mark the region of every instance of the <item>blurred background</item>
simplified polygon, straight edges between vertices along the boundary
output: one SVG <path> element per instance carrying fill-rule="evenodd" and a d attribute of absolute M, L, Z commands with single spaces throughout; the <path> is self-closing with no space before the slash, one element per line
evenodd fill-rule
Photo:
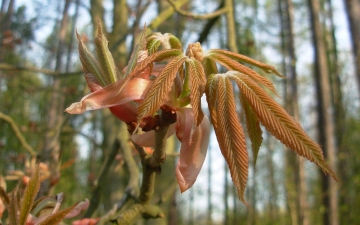
<path fill-rule="evenodd" d="M 124 151 L 128 151 L 141 172 L 139 157 L 130 144 L 114 150 L 114 143 L 119 140 L 128 143 L 126 125 L 117 120 L 107 109 L 89 112 L 79 115 L 67 115 L 63 110 L 90 92 L 83 77 L 77 50 L 76 29 L 90 50 L 94 51 L 93 40 L 100 19 L 117 67 L 121 70 L 127 65 L 131 51 L 145 23 L 152 32 L 173 33 L 181 40 L 185 49 L 189 43 L 200 42 L 204 49 L 217 48 L 228 49 L 274 66 L 284 75 L 286 79 L 265 75 L 275 83 L 281 98 L 273 96 L 301 125 L 306 131 L 323 149 L 327 162 L 339 177 L 339 182 L 334 182 L 312 163 L 301 158 L 263 130 L 264 140 L 255 166 L 249 145 L 249 175 L 246 193 L 248 208 L 240 202 L 214 135 L 212 134 L 206 161 L 194 187 L 180 195 L 175 178 L 175 169 L 178 147 L 176 138 L 168 139 L 167 160 L 156 180 L 154 203 L 159 204 L 165 214 L 164 218 L 153 220 L 138 220 L 135 224 L 268 224 L 295 225 L 318 224 L 360 224 L 360 123 L 359 110 L 360 78 L 360 2 L 356 0 L 193 0 L 136 0 L 59 0 L 1 0 L 0 23 L 0 183 L 9 193 L 24 176 L 31 176 L 36 160 L 46 163 L 44 182 L 39 195 L 51 195 L 64 191 L 66 206 L 87 198 L 99 199 L 96 209 L 86 216 L 97 218 L 106 215 L 124 196 L 131 173 L 128 168 Z M 109 156 L 112 160 L 106 177 L 100 177 L 102 169 Z M 226 8 L 230 11 L 213 15 L 216 11 Z M 239 118 L 244 122 L 242 112 L 239 108 Z M 231 32 L 230 26 L 235 27 L 235 32 Z"/>

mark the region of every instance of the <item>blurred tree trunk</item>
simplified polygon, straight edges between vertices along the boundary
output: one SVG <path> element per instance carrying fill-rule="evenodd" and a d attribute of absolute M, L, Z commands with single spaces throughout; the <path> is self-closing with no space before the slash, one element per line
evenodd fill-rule
<path fill-rule="evenodd" d="M 211 147 L 209 144 L 208 155 L 207 153 L 208 163 L 208 182 L 207 193 L 208 191 L 207 200 L 208 207 L 207 212 L 207 223 L 208 225 L 212 225 L 213 224 L 212 217 L 213 210 L 212 203 L 212 175 L 213 177 L 212 170 L 212 154 Z"/>
<path fill-rule="evenodd" d="M 314 73 L 315 77 L 316 88 L 318 104 L 317 103 L 318 125 L 319 143 L 322 147 L 329 166 L 336 172 L 336 158 L 335 160 L 336 149 L 334 133 L 334 124 L 332 115 L 331 98 L 331 90 L 329 80 L 329 76 L 323 32 L 321 26 L 319 19 L 320 6 L 318 1 L 313 1 L 309 0 L 308 2 L 311 19 L 311 24 L 313 39 L 313 45 L 315 49 L 315 69 Z M 332 178 L 321 173 L 322 180 L 323 202 L 324 211 L 323 218 L 323 224 L 339 225 L 338 216 L 338 184 Z"/>
<path fill-rule="evenodd" d="M 278 0 L 278 6 L 281 22 L 282 45 L 284 57 L 284 72 L 287 78 L 285 82 L 285 107 L 289 114 L 293 116 L 295 120 L 299 122 L 300 118 L 299 114 L 298 97 L 296 62 L 295 46 L 294 41 L 294 32 L 293 5 L 291 0 Z M 287 195 L 288 207 L 289 205 L 293 225 L 299 224 L 304 225 L 309 225 L 309 215 L 307 199 L 306 181 L 305 177 L 304 158 L 293 153 L 290 149 L 286 149 L 286 162 L 285 177 L 286 175 L 285 183 Z"/>
<path fill-rule="evenodd" d="M 351 157 L 349 151 L 344 143 L 344 135 L 347 129 L 345 119 L 346 121 L 346 117 L 345 108 L 343 102 L 343 98 L 342 83 L 340 78 L 341 74 L 339 62 L 338 52 L 337 45 L 337 41 L 335 33 L 335 27 L 333 11 L 332 2 L 331 0 L 327 0 L 327 17 L 330 22 L 327 28 L 329 31 L 327 39 L 328 56 L 331 86 L 332 100 L 333 98 L 334 113 L 335 129 L 336 143 L 338 150 L 338 158 L 339 172 L 338 174 L 341 180 L 339 184 L 339 206 L 343 209 L 349 205 L 348 194 L 349 191 L 347 183 L 351 178 L 349 172 L 348 158 Z M 340 224 L 344 224 L 346 220 L 345 216 L 346 212 L 339 212 L 340 217 L 339 220 Z M 360 24 L 358 24 L 359 29 Z M 360 7 L 359 3 L 358 6 Z M 359 9 L 360 14 L 360 8 Z"/>
<path fill-rule="evenodd" d="M 126 0 L 113 0 L 114 7 L 113 10 L 113 25 L 111 35 L 109 35 L 109 42 L 112 43 L 116 43 L 118 39 L 122 38 L 128 34 L 128 19 L 129 15 L 128 8 Z M 112 49 L 112 54 L 116 65 L 121 71 L 127 64 L 128 55 L 129 53 L 125 41 L 124 41 L 119 44 L 119 45 Z"/>
<path fill-rule="evenodd" d="M 61 129 L 64 119 L 63 115 L 65 95 L 62 92 L 62 80 L 59 76 L 54 76 L 53 79 L 52 90 L 49 102 L 48 113 L 47 112 L 48 117 L 47 128 L 44 139 L 44 145 L 41 154 L 41 161 L 48 163 L 51 176 L 50 178 L 43 182 L 40 189 L 39 196 L 43 196 L 51 194 L 51 190 L 53 186 L 54 182 L 56 182 L 60 175 L 59 173 L 61 148 L 60 143 L 60 138 L 59 138 Z M 65 39 L 67 34 L 68 22 L 68 11 L 70 4 L 71 0 L 65 0 L 64 5 L 60 27 L 58 37 L 58 45 L 56 59 L 55 71 L 63 71 L 64 66 L 63 59 L 65 52 Z"/>
<path fill-rule="evenodd" d="M 359 94 L 360 97 L 360 1 L 358 0 L 344 0 L 346 10 L 349 24 L 349 28 L 351 35 L 353 52 L 355 59 L 355 65 L 357 81 L 357 82 Z"/>
<path fill-rule="evenodd" d="M 268 182 L 270 186 L 268 204 L 267 202 L 269 209 L 268 211 L 269 215 L 269 221 L 273 224 L 275 224 L 279 219 L 279 213 L 277 205 L 278 195 L 277 187 L 276 183 L 277 184 L 275 177 L 275 171 L 273 159 L 273 155 L 274 149 L 270 135 L 267 134 L 267 138 L 265 140 L 265 145 L 267 150 L 266 159 L 266 171 L 268 172 L 267 176 L 268 178 Z"/>
<path fill-rule="evenodd" d="M 4 43 L 5 43 L 3 39 L 6 38 L 5 32 L 8 31 L 10 31 L 10 28 L 14 11 L 15 0 L 11 0 L 8 2 L 7 0 L 3 0 L 2 3 L 0 13 L 0 38 L 1 36 L 0 43 L 0 61 L 2 61 L 4 57 L 5 50 L 3 42 Z M 6 7 L 7 5 L 7 9 Z"/>
<path fill-rule="evenodd" d="M 226 225 L 230 224 L 229 223 L 229 207 L 228 202 L 229 194 L 228 175 L 229 171 L 228 166 L 226 162 L 224 162 L 224 195 L 224 220 L 223 224 Z"/>
<path fill-rule="evenodd" d="M 99 25 L 98 22 L 99 20 L 104 34 L 109 42 L 109 47 L 119 39 L 121 38 L 122 32 L 127 32 L 127 10 L 126 3 L 124 6 L 124 1 L 114 1 L 112 24 L 112 30 L 109 32 L 104 20 L 105 16 L 104 4 L 103 0 L 90 0 L 90 14 L 93 27 L 93 34 L 95 39 Z M 106 159 L 112 148 L 120 131 L 121 122 L 114 117 L 108 109 L 102 110 L 101 125 L 101 129 L 103 136 L 103 140 L 101 145 L 102 153 L 102 157 L 101 164 Z M 119 177 L 119 174 L 125 175 L 123 167 L 120 167 L 120 171 L 114 172 L 113 167 L 109 171 L 108 179 L 112 179 L 102 192 L 103 202 L 105 211 L 112 208 L 115 203 L 120 199 L 127 183 L 127 176 L 123 176 Z M 121 42 L 118 47 L 110 50 L 113 56 L 115 64 L 120 67 L 119 62 L 122 62 L 122 66 L 126 66 L 124 64 L 127 58 L 127 53 L 124 42 Z M 123 135 L 120 137 L 125 139 L 119 141 L 122 143 L 128 143 L 127 137 L 129 136 Z M 125 13 L 125 17 L 121 16 Z M 119 68 L 120 71 L 123 68 Z"/>

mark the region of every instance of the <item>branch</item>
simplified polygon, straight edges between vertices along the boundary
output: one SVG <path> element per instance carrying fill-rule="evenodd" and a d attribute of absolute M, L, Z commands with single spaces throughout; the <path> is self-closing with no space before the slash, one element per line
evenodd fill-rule
<path fill-rule="evenodd" d="M 173 8 L 177 13 L 183 16 L 190 17 L 197 20 L 208 20 L 213 18 L 218 17 L 223 14 L 228 12 L 229 11 L 229 7 L 223 7 L 211 13 L 205 14 L 204 15 L 196 14 L 183 10 L 172 0 L 167 0 Z"/>
<path fill-rule="evenodd" d="M 83 74 L 83 71 L 78 71 L 62 73 L 58 71 L 49 70 L 47 69 L 41 69 L 33 67 L 21 66 L 16 66 L 5 63 L 0 63 L 0 70 L 25 71 L 40 73 L 47 74 L 45 75 L 63 76 L 68 76 L 79 75 Z"/>
<path fill-rule="evenodd" d="M 5 114 L 1 112 L 0 113 L 0 118 L 4 120 L 10 124 L 14 132 L 16 137 L 17 137 L 21 144 L 32 156 L 36 156 L 37 154 L 35 150 L 28 144 L 21 132 L 19 128 L 13 119 Z"/>
<path fill-rule="evenodd" d="M 106 177 L 110 168 L 110 167 L 116 156 L 120 147 L 121 147 L 120 142 L 116 139 L 114 142 L 113 147 L 109 155 L 105 161 L 104 163 L 101 171 L 98 178 L 95 183 L 95 188 L 92 194 L 89 207 L 86 212 L 83 218 L 90 218 L 100 203 L 101 193 L 102 188 L 107 185 L 106 182 Z"/>
<path fill-rule="evenodd" d="M 120 211 L 119 213 L 111 222 L 118 224 L 129 224 L 140 214 L 145 218 L 154 218 L 163 217 L 164 215 L 158 206 L 149 204 L 153 196 L 154 190 L 156 172 L 160 171 L 160 167 L 165 161 L 165 154 L 166 136 L 169 126 L 176 121 L 176 113 L 170 107 L 165 106 L 161 107 L 162 111 L 159 123 L 155 130 L 155 149 L 153 155 L 148 155 L 142 147 L 135 144 L 134 145 L 140 156 L 143 169 L 143 175 L 142 184 L 140 190 L 139 203 L 132 205 L 124 211 Z M 104 216 L 101 219 L 101 224 L 105 223 L 110 218 L 112 218 L 116 211 L 122 208 L 126 208 L 125 206 L 129 205 L 130 201 L 131 191 L 136 190 L 138 173 L 136 164 L 131 154 L 131 149 L 126 147 L 126 143 L 120 143 L 120 145 L 123 150 L 123 156 L 130 173 L 130 179 L 124 195 L 117 205 Z M 124 137 L 124 131 L 125 127 L 121 127 L 123 128 L 119 134 L 120 137 Z M 90 214 L 88 209 L 84 217 L 91 217 L 92 211 Z M 115 158 L 110 153 L 109 157 Z M 121 141 L 127 138 L 119 138 Z M 89 209 L 92 205 L 93 197 Z M 98 184 L 101 182 L 99 178 Z"/>
<path fill-rule="evenodd" d="M 206 39 L 210 32 L 212 27 L 213 27 L 220 17 L 220 15 L 218 16 L 213 18 L 209 20 L 208 21 L 200 34 L 198 40 L 196 41 L 202 44 Z M 225 0 L 222 0 L 217 9 L 218 10 L 224 7 L 225 4 Z"/>
<path fill-rule="evenodd" d="M 143 173 L 143 177 L 142 186 L 141 186 L 139 199 L 140 203 L 149 203 L 154 193 L 155 173 L 161 171 L 161 165 L 165 162 L 166 156 L 165 149 L 167 137 L 166 136 L 169 126 L 176 121 L 176 113 L 170 107 L 166 106 L 161 106 L 162 112 L 160 116 L 159 126 L 155 130 L 155 147 L 154 152 L 152 156 L 147 158 L 142 158 Z"/>
<path fill-rule="evenodd" d="M 156 29 L 175 12 L 174 7 L 171 6 L 167 8 L 167 9 L 163 11 L 154 19 L 152 21 L 147 28 L 146 34 L 148 34 L 152 32 L 152 31 Z M 191 0 L 179 0 L 175 2 L 176 7 L 180 7 L 189 2 Z"/>
<path fill-rule="evenodd" d="M 225 7 L 232 9 L 228 11 L 226 15 L 227 23 L 227 42 L 229 50 L 233 52 L 238 52 L 236 41 L 236 36 L 235 25 L 233 7 L 233 0 L 225 0 Z"/>
<path fill-rule="evenodd" d="M 115 224 L 122 225 L 126 225 L 131 224 L 131 223 L 137 216 L 141 214 L 145 218 L 159 218 L 164 217 L 164 215 L 161 211 L 159 207 L 155 205 L 145 204 L 134 204 L 129 208 L 125 211 L 121 213 L 113 220 L 110 221 L 114 223 Z"/>
<path fill-rule="evenodd" d="M 136 161 L 135 160 L 132 154 L 132 150 L 130 147 L 129 142 L 128 144 L 129 137 L 126 124 L 122 122 L 118 138 L 120 140 L 121 144 L 122 153 L 124 161 L 129 173 L 129 178 L 128 183 L 125 189 L 125 192 L 121 199 L 117 202 L 116 207 L 117 212 L 119 210 L 127 203 L 129 199 L 137 199 L 139 195 L 139 172 Z"/>
<path fill-rule="evenodd" d="M 115 51 L 118 46 L 123 42 L 127 40 L 126 39 L 130 33 L 134 33 L 135 28 L 138 26 L 138 21 L 140 21 L 141 17 L 150 5 L 150 3 L 153 1 L 148 1 L 142 8 L 139 13 L 137 11 L 137 15 L 135 20 L 131 27 L 127 29 L 127 31 L 119 38 L 113 44 L 109 43 L 110 46 L 111 44 L 110 50 L 111 52 Z M 131 49 L 133 49 L 132 47 Z M 131 55 L 130 53 L 129 55 Z"/>

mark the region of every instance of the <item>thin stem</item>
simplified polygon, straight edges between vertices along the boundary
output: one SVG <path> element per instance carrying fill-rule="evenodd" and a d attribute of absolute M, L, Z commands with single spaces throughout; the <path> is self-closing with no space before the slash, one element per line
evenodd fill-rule
<path fill-rule="evenodd" d="M 223 7 L 213 12 L 201 15 L 200 14 L 196 14 L 183 10 L 177 5 L 175 4 L 177 3 L 171 0 L 167 0 L 170 4 L 179 15 L 190 17 L 197 20 L 207 20 L 212 19 L 221 15 L 228 12 L 230 8 L 228 7 Z"/>
<path fill-rule="evenodd" d="M 20 142 L 20 143 L 32 156 L 36 156 L 37 154 L 35 150 L 28 144 L 21 132 L 18 126 L 13 119 L 9 116 L 1 112 L 0 113 L 0 119 L 2 119 L 9 123 L 12 128 L 14 132 L 16 137 L 17 137 Z"/>

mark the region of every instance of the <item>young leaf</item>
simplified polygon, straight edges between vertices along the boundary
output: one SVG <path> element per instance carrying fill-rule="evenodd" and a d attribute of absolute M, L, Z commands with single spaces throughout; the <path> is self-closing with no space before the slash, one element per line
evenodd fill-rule
<path fill-rule="evenodd" d="M 179 68 L 187 58 L 187 57 L 181 55 L 174 58 L 168 62 L 164 68 L 160 73 L 151 86 L 147 92 L 147 94 L 144 99 L 138 107 L 138 121 L 141 121 L 144 117 L 152 115 L 157 111 L 167 98 L 169 92 L 173 86 L 173 82 L 175 78 Z"/>
<path fill-rule="evenodd" d="M 203 61 L 202 62 L 202 63 L 206 76 L 208 76 L 212 74 L 217 74 L 218 72 L 218 71 L 215 61 L 211 59 L 204 57 Z"/>
<path fill-rule="evenodd" d="M 182 49 L 182 45 L 179 39 L 178 39 L 173 35 L 169 33 L 161 34 L 163 33 L 157 32 L 148 36 L 147 39 L 148 42 L 147 49 L 153 53 L 157 51 L 160 45 L 164 46 L 163 47 L 163 49 Z"/>
<path fill-rule="evenodd" d="M 149 40 L 148 38 L 147 48 L 149 55 L 150 55 L 156 52 L 161 44 L 161 42 L 160 41 L 156 39 L 153 39 Z"/>
<path fill-rule="evenodd" d="M 152 63 L 161 61 L 165 60 L 170 59 L 173 57 L 179 56 L 183 54 L 182 53 L 181 50 L 174 49 L 171 49 L 167 50 L 163 50 L 155 53 L 149 56 L 142 61 L 138 63 L 128 76 L 127 75 L 126 79 L 129 80 L 137 73 L 143 70 L 147 67 L 151 65 Z M 122 88 L 121 87 L 119 91 L 121 91 Z M 125 81 L 124 86 L 126 83 Z"/>
<path fill-rule="evenodd" d="M 2 186 L 0 186 L 0 198 L 6 207 L 7 206 L 8 206 L 10 202 L 10 198 L 8 194 L 6 192 Z"/>
<path fill-rule="evenodd" d="M 175 49 L 171 49 L 169 50 L 165 50 L 157 52 L 149 56 L 142 61 L 138 63 L 135 67 L 123 81 L 122 79 L 121 85 L 117 85 L 118 91 L 119 94 L 125 86 L 134 75 L 140 72 L 151 65 L 153 64 L 151 63 L 162 61 L 177 56 L 182 55 L 182 54 L 181 50 Z"/>
<path fill-rule="evenodd" d="M 258 61 L 240 54 L 224 50 L 220 49 L 212 49 L 206 52 L 210 54 L 212 53 L 219 54 L 226 56 L 235 60 L 255 66 L 261 69 L 265 72 L 268 73 L 272 73 L 280 77 L 285 77 L 279 73 L 274 67 Z"/>
<path fill-rule="evenodd" d="M 94 43 L 96 48 L 96 52 L 99 63 L 100 68 L 105 80 L 107 85 L 108 85 L 117 81 L 118 77 L 117 76 L 117 70 L 115 65 L 114 60 L 108 48 L 108 41 L 102 31 L 101 25 L 99 20 L 98 30 L 98 34 L 96 38 L 95 36 Z"/>
<path fill-rule="evenodd" d="M 26 187 L 23 195 L 21 203 L 21 207 L 19 219 L 19 224 L 25 224 L 27 218 L 31 210 L 36 196 L 40 188 L 40 181 L 39 168 L 37 167 L 34 174 L 29 181 L 29 182 Z"/>
<path fill-rule="evenodd" d="M 199 126 L 204 116 L 204 115 L 201 108 L 201 96 L 203 95 L 206 82 L 205 73 L 201 64 L 196 60 L 192 59 L 187 61 L 188 67 L 189 72 L 187 74 L 190 78 L 190 98 L 194 116 L 195 120 L 196 126 Z"/>
<path fill-rule="evenodd" d="M 226 56 L 219 54 L 206 54 L 205 57 L 206 57 L 213 60 L 218 62 L 229 70 L 232 70 L 240 72 L 246 74 L 250 77 L 257 82 L 262 84 L 278 96 L 279 96 L 272 82 L 266 78 L 257 73 L 251 69 L 237 62 Z"/>
<path fill-rule="evenodd" d="M 235 101 L 233 95 L 233 90 L 231 82 L 228 78 L 219 74 L 215 74 L 213 79 L 208 80 L 212 82 L 217 79 L 216 87 L 212 86 L 208 81 L 206 93 L 209 105 L 212 123 L 213 123 L 218 142 L 222 153 L 229 167 L 232 179 L 238 191 L 239 198 L 246 206 L 246 202 L 244 196 L 248 173 L 248 157 L 245 138 L 242 128 L 238 120 L 237 115 Z"/>
<path fill-rule="evenodd" d="M 85 74 L 90 73 L 94 75 L 98 81 L 102 86 L 106 86 L 108 81 L 104 80 L 104 79 L 100 68 L 98 62 L 91 53 L 87 50 L 86 46 L 82 41 L 82 40 L 80 36 L 76 31 L 77 38 L 79 42 L 78 45 L 79 57 L 82 64 L 82 68 Z"/>
<path fill-rule="evenodd" d="M 169 33 L 167 34 L 169 37 L 169 42 L 171 46 L 172 49 L 180 49 L 180 50 L 182 49 L 182 45 L 179 39 L 173 35 Z"/>
<path fill-rule="evenodd" d="M 19 195 L 18 191 L 18 187 L 16 187 L 11 193 L 10 201 L 7 209 L 8 211 L 8 215 L 10 225 L 11 224 L 19 224 L 19 213 L 18 215 L 19 210 L 19 206 L 18 199 Z M 21 224 L 22 225 L 25 223 Z"/>
<path fill-rule="evenodd" d="M 57 212 L 53 214 L 52 214 L 38 224 L 39 225 L 56 225 L 60 223 L 64 218 L 67 214 L 68 214 L 76 207 L 78 203 L 75 204 L 68 208 Z"/>
<path fill-rule="evenodd" d="M 288 147 L 300 155 L 303 156 L 313 162 L 321 168 L 324 172 L 330 174 L 336 181 L 337 179 L 335 174 L 325 162 L 321 148 L 313 141 L 293 118 L 280 106 L 262 89 L 250 78 L 247 75 L 232 71 L 230 71 L 225 74 L 237 83 L 242 93 L 249 103 L 261 122 L 269 132 L 273 135 Z"/>
<path fill-rule="evenodd" d="M 46 207 L 51 206 L 55 206 L 56 204 L 56 200 L 54 196 L 43 196 L 35 201 L 32 207 L 31 214 L 35 216 L 39 214 L 38 213 Z"/>
<path fill-rule="evenodd" d="M 141 33 L 139 42 L 135 47 L 133 52 L 128 63 L 126 71 L 124 75 L 124 77 L 128 76 L 128 75 L 134 68 L 136 66 L 139 52 L 142 51 L 146 50 L 146 40 L 145 35 L 146 31 L 146 27 L 144 26 L 143 32 Z"/>
<path fill-rule="evenodd" d="M 245 116 L 246 124 L 247 131 L 252 144 L 252 149 L 254 161 L 254 165 L 256 165 L 257 158 L 259 149 L 262 143 L 263 138 L 262 137 L 262 130 L 261 130 L 259 121 L 256 115 L 245 97 L 240 92 L 240 99 L 243 110 Z"/>

